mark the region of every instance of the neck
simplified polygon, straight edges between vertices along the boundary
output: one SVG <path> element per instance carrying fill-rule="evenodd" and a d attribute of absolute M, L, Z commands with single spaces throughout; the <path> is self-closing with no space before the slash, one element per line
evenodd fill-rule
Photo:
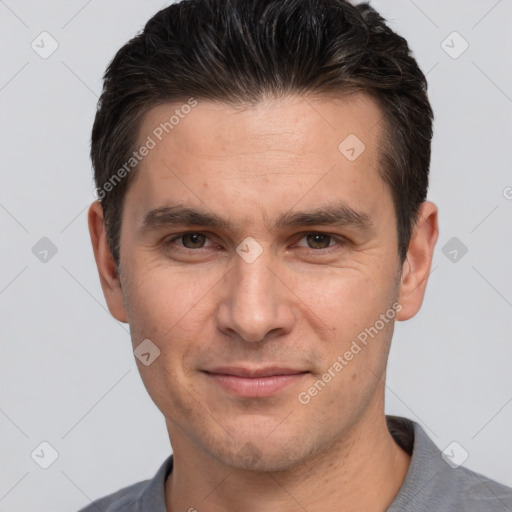
<path fill-rule="evenodd" d="M 409 468 L 410 456 L 398 446 L 387 429 L 384 413 L 379 411 L 352 428 L 342 439 L 314 458 L 287 471 L 273 472 L 258 472 L 234 469 L 221 464 L 204 453 L 183 436 L 176 440 L 173 470 L 166 481 L 166 503 L 168 512 L 186 511 L 213 512 L 248 511 L 285 512 L 303 509 L 311 512 L 342 509 L 346 512 L 365 511 L 369 512 L 386 510 L 398 493 Z"/>

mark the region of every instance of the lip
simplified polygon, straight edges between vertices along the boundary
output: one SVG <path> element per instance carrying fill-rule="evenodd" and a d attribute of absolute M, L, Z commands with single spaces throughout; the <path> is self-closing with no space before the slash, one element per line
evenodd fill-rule
<path fill-rule="evenodd" d="M 221 367 L 205 371 L 205 375 L 226 390 L 242 397 L 266 397 L 274 395 L 302 379 L 309 372 L 295 369 L 279 367 L 268 367 L 255 369 L 244 367 Z"/>
<path fill-rule="evenodd" d="M 251 378 L 276 376 L 283 375 L 290 375 L 306 373 L 304 370 L 294 369 L 285 367 L 271 366 L 260 368 L 253 368 L 238 366 L 240 367 L 218 367 L 208 370 L 207 373 Z"/>

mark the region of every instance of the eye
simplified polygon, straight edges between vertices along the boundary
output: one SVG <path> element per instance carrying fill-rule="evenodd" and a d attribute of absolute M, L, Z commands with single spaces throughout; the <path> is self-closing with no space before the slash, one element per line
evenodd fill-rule
<path fill-rule="evenodd" d="M 204 247 L 207 240 L 209 240 L 205 234 L 196 232 L 189 232 L 174 237 L 170 239 L 166 242 L 166 245 L 173 245 L 177 241 L 181 240 L 180 246 L 186 249 L 200 249 Z"/>
<path fill-rule="evenodd" d="M 308 233 L 299 240 L 306 240 L 307 247 L 311 249 L 318 250 L 322 250 L 327 249 L 336 245 L 340 245 L 340 240 L 330 235 L 323 233 Z M 299 243 L 298 246 L 305 247 Z"/>
<path fill-rule="evenodd" d="M 311 232 L 303 235 L 297 246 L 312 250 L 316 252 L 330 252 L 330 249 L 343 244 L 343 237 L 336 237 L 329 234 L 318 232 Z M 191 250 L 198 250 L 209 247 L 214 244 L 206 234 L 198 232 L 187 232 L 173 237 L 164 242 L 166 246 L 174 246 L 178 249 Z"/>

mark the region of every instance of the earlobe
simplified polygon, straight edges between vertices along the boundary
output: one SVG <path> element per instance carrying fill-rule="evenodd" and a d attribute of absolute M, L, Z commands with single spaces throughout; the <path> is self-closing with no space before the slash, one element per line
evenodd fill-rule
<path fill-rule="evenodd" d="M 88 217 L 88 223 L 90 236 L 101 285 L 108 308 L 113 317 L 122 322 L 127 322 L 127 317 L 124 305 L 124 299 L 119 276 L 117 273 L 117 268 L 116 263 L 109 246 L 104 221 L 103 210 L 100 201 L 96 201 L 89 206 Z"/>
<path fill-rule="evenodd" d="M 414 316 L 419 310 L 422 304 L 430 271 L 435 245 L 439 236 L 438 219 L 438 209 L 434 203 L 427 201 L 420 205 L 418 220 L 413 230 L 406 258 L 403 264 L 398 300 L 403 308 L 397 313 L 396 320 L 406 320 Z"/>

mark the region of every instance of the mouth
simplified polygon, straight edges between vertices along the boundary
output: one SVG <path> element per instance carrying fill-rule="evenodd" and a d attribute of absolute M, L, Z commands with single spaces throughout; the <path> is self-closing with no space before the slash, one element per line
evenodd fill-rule
<path fill-rule="evenodd" d="M 250 368 L 243 367 L 219 367 L 204 372 L 208 378 L 221 387 L 229 392 L 241 397 L 251 397 L 255 398 L 272 396 L 303 379 L 310 372 L 301 370 L 281 367 Z"/>

